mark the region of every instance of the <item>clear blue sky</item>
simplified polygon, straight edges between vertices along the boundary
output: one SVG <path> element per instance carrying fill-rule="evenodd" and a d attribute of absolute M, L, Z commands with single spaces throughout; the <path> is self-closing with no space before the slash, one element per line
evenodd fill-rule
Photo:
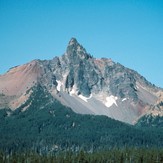
<path fill-rule="evenodd" d="M 56 56 L 64 54 L 67 44 L 71 37 L 76 37 L 77 39 L 94 57 L 99 58 L 103 57 L 112 58 L 113 60 L 137 71 L 155 85 L 163 87 L 163 0 L 0 0 L 0 74 L 4 73 L 11 67 L 25 63 L 35 59 L 51 59 Z"/>

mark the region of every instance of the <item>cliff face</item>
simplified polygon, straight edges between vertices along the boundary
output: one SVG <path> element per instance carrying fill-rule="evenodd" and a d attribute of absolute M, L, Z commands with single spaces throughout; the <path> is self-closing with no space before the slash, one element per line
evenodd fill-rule
<path fill-rule="evenodd" d="M 30 89 L 35 85 L 40 84 L 50 92 L 53 96 L 55 98 L 65 105 L 71 107 L 76 112 L 82 114 L 87 114 L 104 115 L 125 122 L 133 124 L 140 117 L 148 112 L 150 107 L 160 100 L 161 89 L 157 88 L 136 72 L 123 66 L 120 64 L 114 62 L 110 59 L 103 58 L 99 59 L 94 58 L 79 44 L 75 38 L 72 38 L 69 43 L 67 48 L 65 54 L 60 57 L 56 57 L 52 60 L 44 61 L 33 61 L 28 64 L 14 68 L 4 75 L 0 76 L 0 89 L 1 95 L 0 97 L 1 107 L 7 106 L 15 109 L 28 99 L 30 95 Z M 18 100 L 19 105 L 12 105 L 15 100 Z M 25 98 L 21 97 L 25 95 Z"/>

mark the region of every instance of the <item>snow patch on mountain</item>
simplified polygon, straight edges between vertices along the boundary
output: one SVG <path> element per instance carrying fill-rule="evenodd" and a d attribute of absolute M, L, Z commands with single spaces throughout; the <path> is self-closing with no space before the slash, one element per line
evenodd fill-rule
<path fill-rule="evenodd" d="M 74 85 L 69 93 L 71 95 L 69 96 L 77 95 L 77 87 Z"/>
<path fill-rule="evenodd" d="M 86 102 L 88 102 L 88 100 L 92 98 L 92 94 L 88 97 L 86 97 L 81 94 L 79 96 L 78 94 L 77 87 L 75 85 L 71 88 L 73 89 L 69 92 L 70 96 L 77 95 L 81 99 Z"/>
<path fill-rule="evenodd" d="M 87 100 L 92 98 L 92 94 L 91 93 L 90 97 L 86 97 L 80 94 L 81 95 L 77 96 L 86 102 L 87 102 L 89 101 Z"/>
<path fill-rule="evenodd" d="M 118 106 L 116 102 L 116 100 L 119 98 L 117 97 L 112 95 L 108 97 L 106 97 L 106 101 L 105 106 L 107 107 L 111 107 L 114 103 L 117 107 Z"/>
<path fill-rule="evenodd" d="M 127 100 L 127 98 L 123 98 L 125 99 L 122 99 L 122 102 Z"/>
<path fill-rule="evenodd" d="M 56 80 L 57 84 L 57 90 L 60 91 L 61 91 L 61 86 L 64 84 L 60 81 Z"/>
<path fill-rule="evenodd" d="M 75 89 L 73 89 L 69 92 L 70 96 L 71 96 L 75 94 L 76 94 L 76 93 Z"/>

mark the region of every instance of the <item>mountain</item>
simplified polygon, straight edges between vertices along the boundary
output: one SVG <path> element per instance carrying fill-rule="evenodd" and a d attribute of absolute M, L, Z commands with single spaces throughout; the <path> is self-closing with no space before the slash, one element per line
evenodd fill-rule
<path fill-rule="evenodd" d="M 83 149 L 90 152 L 108 149 L 130 147 L 163 148 L 163 90 L 153 85 L 135 71 L 125 67 L 118 63 L 106 58 L 97 59 L 90 55 L 73 37 L 69 42 L 66 51 L 62 56 L 49 60 L 35 60 L 23 65 L 11 68 L 8 72 L 0 76 L 0 150 L 8 154 L 15 152 L 21 152 L 33 151 L 40 154 L 70 150 L 75 152 Z"/>
<path fill-rule="evenodd" d="M 163 127 L 163 94 L 161 94 L 161 97 L 160 95 L 159 99 L 155 105 L 151 106 L 147 113 L 144 115 L 141 116 L 143 117 L 140 117 L 136 124 L 137 126 L 148 127 Z"/>
<path fill-rule="evenodd" d="M 122 65 L 106 58 L 97 59 L 92 56 L 79 44 L 75 38 L 72 38 L 69 42 L 66 51 L 62 56 L 49 60 L 35 60 L 26 64 L 12 68 L 5 74 L 0 76 L 0 109 L 7 108 L 15 111 L 21 107 L 22 112 L 26 111 L 32 104 L 24 105 L 32 95 L 32 88 L 40 85 L 55 99 L 65 106 L 70 107 L 75 113 L 95 115 L 105 115 L 116 120 L 131 124 L 134 124 L 147 115 L 155 116 L 155 112 L 162 116 L 163 110 L 161 106 L 158 110 L 157 105 L 158 101 L 162 102 L 161 97 L 163 93 L 162 89 L 157 87 L 149 82 L 143 77 L 135 71 L 125 67 Z"/>

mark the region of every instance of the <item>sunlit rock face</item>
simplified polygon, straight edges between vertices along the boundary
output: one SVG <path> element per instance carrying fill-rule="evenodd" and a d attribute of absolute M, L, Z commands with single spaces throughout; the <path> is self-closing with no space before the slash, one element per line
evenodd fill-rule
<path fill-rule="evenodd" d="M 143 115 L 149 112 L 150 108 L 156 104 L 160 99 L 162 89 L 158 88 L 150 83 L 143 77 L 133 70 L 127 68 L 118 63 L 114 62 L 110 59 L 103 58 L 97 59 L 93 57 L 79 44 L 75 38 L 72 38 L 69 42 L 66 51 L 62 56 L 49 60 L 43 60 L 45 61 L 37 60 L 33 61 L 27 64 L 10 69 L 6 74 L 0 76 L 0 108 L 8 107 L 14 109 L 18 108 L 22 104 L 30 97 L 32 87 L 39 84 L 47 90 L 52 96 L 63 104 L 72 108 L 73 111 L 82 114 L 87 114 L 104 115 L 128 123 L 133 124 Z"/>

